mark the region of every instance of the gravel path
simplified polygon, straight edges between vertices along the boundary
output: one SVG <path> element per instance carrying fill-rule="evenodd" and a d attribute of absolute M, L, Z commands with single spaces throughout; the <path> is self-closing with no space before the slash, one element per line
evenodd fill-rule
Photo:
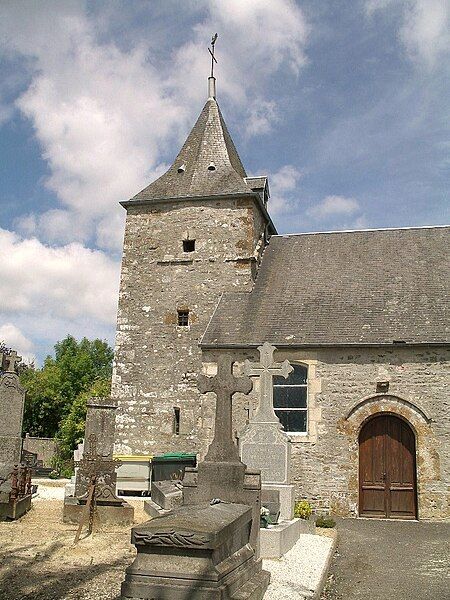
<path fill-rule="evenodd" d="M 263 568 L 271 572 L 271 582 L 263 600 L 282 600 L 291 599 L 300 600 L 312 598 L 322 580 L 333 545 L 333 538 L 319 535 L 303 534 L 293 548 L 278 560 L 263 560 Z"/>

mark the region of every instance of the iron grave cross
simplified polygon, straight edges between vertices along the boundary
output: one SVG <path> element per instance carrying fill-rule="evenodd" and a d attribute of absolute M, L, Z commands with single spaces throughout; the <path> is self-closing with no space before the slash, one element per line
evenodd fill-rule
<path fill-rule="evenodd" d="M 208 377 L 204 375 L 199 375 L 198 382 L 198 388 L 201 393 L 214 392 L 217 397 L 216 404 L 214 437 L 206 455 L 205 461 L 212 462 L 229 462 L 240 461 L 237 446 L 233 443 L 232 426 L 232 397 L 234 393 L 239 392 L 247 395 L 252 390 L 252 382 L 250 378 L 246 377 L 235 377 L 232 372 L 233 368 L 233 359 L 231 355 L 225 354 L 218 357 L 217 364 L 217 375 L 213 377 Z"/>
<path fill-rule="evenodd" d="M 263 345 L 258 347 L 260 355 L 260 363 L 251 363 L 247 359 L 244 364 L 244 373 L 248 376 L 259 376 L 260 380 L 260 404 L 255 416 L 252 420 L 255 422 L 280 423 L 273 409 L 273 375 L 282 375 L 285 379 L 293 370 L 293 368 L 286 359 L 283 363 L 275 363 L 273 357 L 273 353 L 277 349 L 266 341 Z"/>

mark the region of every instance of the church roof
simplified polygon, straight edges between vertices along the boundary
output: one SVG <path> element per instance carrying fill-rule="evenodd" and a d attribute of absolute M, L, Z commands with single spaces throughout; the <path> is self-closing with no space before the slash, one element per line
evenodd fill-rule
<path fill-rule="evenodd" d="M 199 117 L 174 162 L 167 172 L 132 198 L 132 201 L 148 201 L 172 198 L 216 196 L 243 194 L 254 194 L 251 186 L 246 184 L 245 179 L 247 175 L 231 138 L 217 102 L 215 98 L 209 97 Z"/>
<path fill-rule="evenodd" d="M 202 339 L 201 347 L 254 346 L 267 341 L 277 346 L 370 345 L 405 343 L 424 343 L 437 344 L 449 342 L 449 283 L 450 279 L 448 253 L 450 227 L 415 228 L 318 233 L 278 236 L 272 236 L 266 249 L 253 291 L 249 293 L 227 293 L 223 295 Z"/>

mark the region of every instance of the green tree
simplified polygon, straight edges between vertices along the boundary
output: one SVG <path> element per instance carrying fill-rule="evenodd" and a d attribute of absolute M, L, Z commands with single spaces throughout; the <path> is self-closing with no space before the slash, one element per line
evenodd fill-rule
<path fill-rule="evenodd" d="M 56 436 L 58 439 L 58 455 L 56 463 L 58 470 L 66 469 L 68 461 L 72 460 L 72 453 L 76 446 L 84 436 L 87 400 L 92 397 L 101 396 L 109 396 L 111 389 L 111 378 L 97 377 L 88 390 L 80 392 L 72 404 L 69 413 L 62 421 Z"/>
<path fill-rule="evenodd" d="M 20 376 L 21 382 L 27 391 L 25 406 L 23 431 L 33 435 L 45 437 L 61 437 L 63 425 L 71 414 L 69 422 L 74 422 L 78 414 L 81 420 L 76 427 L 84 429 L 84 414 L 72 406 L 77 402 L 81 407 L 84 401 L 80 398 L 84 395 L 101 395 L 109 393 L 112 368 L 113 351 L 106 342 L 98 339 L 92 341 L 85 338 L 78 342 L 73 336 L 69 335 L 55 345 L 55 357 L 47 356 L 41 369 L 27 369 Z M 64 432 L 71 428 L 66 424 Z M 77 436 L 73 433 L 71 439 L 75 440 Z"/>

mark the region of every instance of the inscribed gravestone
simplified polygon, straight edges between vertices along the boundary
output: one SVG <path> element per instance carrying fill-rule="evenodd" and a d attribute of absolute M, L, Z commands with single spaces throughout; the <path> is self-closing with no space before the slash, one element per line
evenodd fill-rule
<path fill-rule="evenodd" d="M 0 466 L 5 467 L 20 463 L 21 459 L 22 440 L 21 436 L 25 396 L 25 389 L 20 385 L 19 378 L 15 371 L 15 366 L 21 359 L 14 351 L 7 355 L 2 355 L 4 373 L 0 378 Z"/>
<path fill-rule="evenodd" d="M 244 373 L 249 376 L 259 376 L 260 392 L 260 401 L 258 409 L 241 436 L 240 443 L 241 457 L 244 463 L 252 468 L 261 470 L 261 478 L 263 483 L 274 484 L 290 484 L 289 478 L 290 454 L 290 443 L 273 409 L 273 375 L 281 375 L 286 378 L 293 369 L 287 360 L 282 363 L 274 363 L 273 354 L 276 348 L 266 342 L 258 348 L 260 355 L 260 363 L 251 363 L 247 360 L 244 364 Z"/>
<path fill-rule="evenodd" d="M 113 460 L 113 455 L 115 424 L 115 412 L 118 404 L 108 397 L 95 397 L 88 400 L 85 430 L 85 439 L 83 456 L 78 465 L 75 489 L 75 495 L 79 497 L 86 494 L 93 474 L 93 468 L 98 470 L 97 476 L 96 495 L 97 501 L 102 500 L 120 503 L 115 494 L 116 482 L 116 470 L 118 463 Z"/>

